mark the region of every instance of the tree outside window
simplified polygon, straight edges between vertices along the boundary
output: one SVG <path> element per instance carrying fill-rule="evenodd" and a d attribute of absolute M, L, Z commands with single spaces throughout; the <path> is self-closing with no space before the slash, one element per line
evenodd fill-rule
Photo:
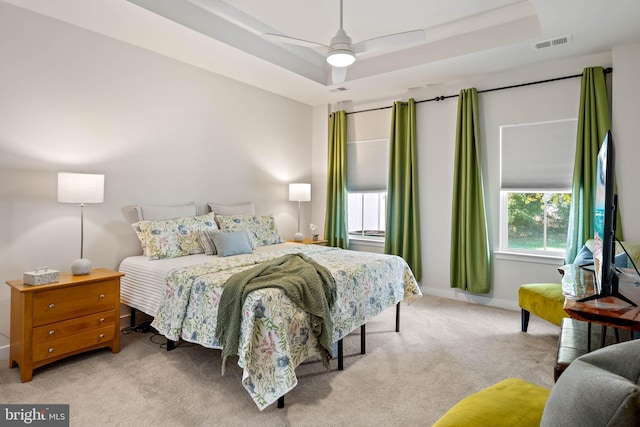
<path fill-rule="evenodd" d="M 571 197 L 570 193 L 518 192 L 505 192 L 507 199 L 507 239 L 506 248 L 511 249 L 530 251 L 564 252 L 566 248 L 567 234 Z"/>

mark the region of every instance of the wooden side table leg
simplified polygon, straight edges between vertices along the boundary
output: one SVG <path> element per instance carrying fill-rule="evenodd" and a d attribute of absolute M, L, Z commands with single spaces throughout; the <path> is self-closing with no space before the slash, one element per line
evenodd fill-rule
<path fill-rule="evenodd" d="M 33 370 L 33 369 L 30 363 L 25 363 L 24 366 L 20 366 L 21 382 L 28 382 L 32 380 Z"/>

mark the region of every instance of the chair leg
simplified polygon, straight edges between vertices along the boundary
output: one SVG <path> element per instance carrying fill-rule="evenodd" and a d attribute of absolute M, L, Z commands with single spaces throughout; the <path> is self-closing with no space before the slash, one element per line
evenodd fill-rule
<path fill-rule="evenodd" d="M 530 315 L 530 312 L 526 310 L 522 309 L 521 310 L 521 331 L 523 332 L 527 332 Z"/>

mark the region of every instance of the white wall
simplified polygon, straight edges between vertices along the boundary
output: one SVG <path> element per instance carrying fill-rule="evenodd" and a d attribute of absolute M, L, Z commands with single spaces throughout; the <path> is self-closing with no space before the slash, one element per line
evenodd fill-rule
<path fill-rule="evenodd" d="M 85 171 L 105 174 L 105 202 L 85 208 L 85 255 L 95 266 L 117 269 L 123 257 L 140 253 L 139 243 L 128 221 L 129 207 L 138 204 L 177 204 L 196 200 L 203 214 L 205 201 L 254 201 L 258 213 L 273 213 L 283 238 L 292 237 L 296 227 L 297 204 L 288 201 L 288 182 L 311 180 L 311 145 L 314 119 L 311 107 L 184 64 L 172 59 L 0 2 L 0 183 L 0 269 L 2 282 L 21 277 L 24 272 L 43 265 L 68 272 L 72 261 L 79 256 L 79 207 L 55 201 L 58 171 Z M 0 286 L 0 334 L 9 335 L 9 286 Z M 303 223 L 309 223 L 312 203 L 303 204 Z"/>
<path fill-rule="evenodd" d="M 617 150 L 616 157 L 616 173 L 620 208 L 622 212 L 622 223 L 625 241 L 640 242 L 640 223 L 638 219 L 640 211 L 640 200 L 638 189 L 640 181 L 640 108 L 637 103 L 640 98 L 640 83 L 638 78 L 640 69 L 640 44 L 633 44 L 614 48 L 612 54 L 614 71 L 612 109 L 613 113 L 612 128 L 612 133 Z"/>
<path fill-rule="evenodd" d="M 457 106 L 457 97 L 442 101 L 417 103 L 417 124 L 423 268 L 422 288 L 425 293 L 518 310 L 517 291 L 521 283 L 546 282 L 559 282 L 557 267 L 562 264 L 562 260 L 524 260 L 520 258 L 492 256 L 492 292 L 485 295 L 475 295 L 451 289 L 449 284 L 451 211 Z M 613 64 L 611 53 L 605 53 L 538 65 L 519 70 L 490 75 L 478 80 L 460 82 L 457 86 L 431 88 L 417 100 L 456 94 L 463 88 L 475 87 L 480 90 L 554 78 L 581 73 L 586 66 L 613 66 L 613 99 L 614 135 L 618 150 L 618 175 L 623 220 L 626 240 L 640 241 L 639 228 L 634 214 L 640 206 L 640 198 L 634 190 L 638 180 L 638 169 L 634 164 L 640 157 L 640 146 L 636 139 L 640 125 L 637 119 L 639 109 L 634 102 L 640 89 L 637 78 L 640 47 L 637 45 L 616 49 Z M 505 124 L 530 123 L 577 117 L 580 92 L 580 77 L 555 82 L 479 94 L 480 127 L 487 213 L 492 252 L 499 248 L 499 126 Z M 375 114 L 362 113 L 356 128 L 349 131 L 357 139 L 364 139 L 365 133 L 379 126 L 380 116 L 386 114 L 387 123 L 390 119 L 390 109 Z M 385 100 L 374 104 L 349 106 L 348 112 L 391 105 L 394 100 Z M 367 127 L 366 118 L 369 114 L 374 120 Z"/>

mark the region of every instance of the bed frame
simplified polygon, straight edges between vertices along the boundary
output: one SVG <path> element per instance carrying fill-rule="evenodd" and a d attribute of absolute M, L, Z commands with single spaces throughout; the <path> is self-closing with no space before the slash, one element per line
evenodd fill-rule
<path fill-rule="evenodd" d="M 344 358 L 343 339 L 340 339 L 337 343 L 337 348 L 338 370 L 341 371 L 344 369 Z M 360 333 L 361 354 L 366 354 L 366 324 L 362 324 L 360 327 L 361 335 Z M 396 305 L 395 333 L 400 331 L 400 301 Z M 135 329 L 136 323 L 136 309 L 132 307 L 130 309 L 130 327 Z M 172 340 L 167 339 L 166 347 L 167 351 L 175 350 L 176 342 Z M 277 408 L 284 408 L 284 396 L 281 396 L 277 402 Z"/>

